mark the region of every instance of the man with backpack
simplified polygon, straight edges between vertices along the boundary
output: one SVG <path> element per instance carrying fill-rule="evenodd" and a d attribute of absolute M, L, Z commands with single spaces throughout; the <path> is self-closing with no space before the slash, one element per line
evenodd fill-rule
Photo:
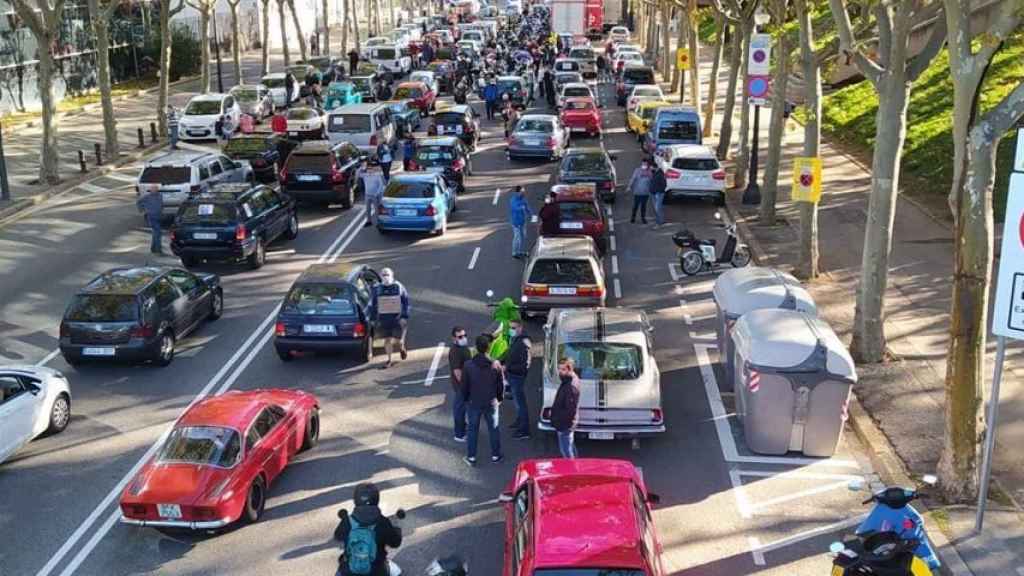
<path fill-rule="evenodd" d="M 339 558 L 339 568 L 336 576 L 389 576 L 389 565 L 387 557 L 387 547 L 398 548 L 402 542 L 402 533 L 400 528 L 394 526 L 389 519 L 382 514 L 379 505 L 380 496 L 377 487 L 371 483 L 361 483 L 354 490 L 354 508 L 350 515 L 344 508 L 338 512 L 340 522 L 335 530 L 334 538 L 344 544 L 344 552 Z"/>

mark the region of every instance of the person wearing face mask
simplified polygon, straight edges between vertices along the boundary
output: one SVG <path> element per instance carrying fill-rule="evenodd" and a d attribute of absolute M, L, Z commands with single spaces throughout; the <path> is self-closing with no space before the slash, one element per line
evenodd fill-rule
<path fill-rule="evenodd" d="M 551 191 L 545 199 L 545 203 L 539 212 L 540 228 L 540 236 L 553 236 L 558 234 L 560 230 L 560 223 L 561 217 L 560 210 L 556 202 L 557 196 L 557 192 Z"/>
<path fill-rule="evenodd" d="M 637 212 L 640 211 L 642 224 L 646 224 L 646 209 L 650 194 L 652 179 L 652 174 L 649 161 L 645 158 L 641 164 L 633 173 L 629 182 L 628 189 L 633 193 L 633 203 L 630 223 L 635 223 Z"/>
<path fill-rule="evenodd" d="M 380 274 L 382 282 L 374 287 L 371 303 L 371 310 L 370 317 L 375 324 L 375 335 L 385 338 L 386 363 L 381 367 L 386 368 L 392 366 L 392 357 L 393 347 L 396 341 L 399 345 L 400 356 L 403 360 L 407 358 L 407 353 L 405 342 L 409 312 L 409 296 L 403 285 L 395 280 L 393 271 L 389 268 L 383 268 Z"/>
<path fill-rule="evenodd" d="M 466 442 L 466 406 L 463 387 L 463 368 L 466 362 L 472 358 L 472 352 L 469 347 L 466 330 L 460 326 L 455 326 L 452 330 L 452 345 L 449 350 L 448 358 L 450 378 L 454 394 L 453 401 L 454 441 L 459 442 Z"/>
<path fill-rule="evenodd" d="M 476 355 L 464 365 L 462 374 L 463 382 L 463 397 L 467 405 L 468 420 L 467 439 L 467 451 L 464 461 L 470 466 L 475 466 L 477 461 L 476 456 L 480 422 L 484 421 L 487 428 L 491 451 L 491 462 L 496 463 L 503 461 L 501 448 L 499 424 L 499 408 L 503 393 L 503 384 L 500 366 L 488 357 L 487 353 L 493 340 L 489 335 L 481 334 L 475 340 Z"/>
<path fill-rule="evenodd" d="M 529 415 L 525 390 L 525 381 L 531 362 L 531 341 L 525 333 L 523 321 L 512 319 L 510 323 L 511 332 L 510 345 L 504 361 L 504 368 L 516 407 L 516 418 L 510 427 L 514 430 L 514 439 L 528 439 L 530 435 Z"/>
<path fill-rule="evenodd" d="M 578 457 L 574 441 L 574 434 L 578 419 L 578 407 L 580 395 L 580 384 L 579 379 L 574 370 L 574 361 L 570 358 L 564 357 L 559 360 L 558 369 L 560 384 L 551 408 L 551 425 L 555 428 L 560 452 L 563 458 L 574 458 Z"/>

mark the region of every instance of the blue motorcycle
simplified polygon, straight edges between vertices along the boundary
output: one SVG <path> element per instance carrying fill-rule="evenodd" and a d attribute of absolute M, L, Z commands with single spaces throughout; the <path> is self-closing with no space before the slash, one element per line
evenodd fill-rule
<path fill-rule="evenodd" d="M 874 503 L 874 507 L 866 518 L 855 531 L 856 536 L 865 538 L 880 533 L 893 533 L 905 541 L 917 542 L 912 553 L 934 571 L 942 565 L 928 539 L 922 515 L 910 504 L 915 500 L 926 498 L 927 494 L 922 493 L 915 489 L 899 487 L 888 487 L 874 493 L 871 497 L 863 501 L 864 505 Z M 927 475 L 922 480 L 929 485 L 934 485 L 937 480 L 934 476 Z M 851 490 L 861 490 L 862 482 L 856 481 L 850 484 Z"/>

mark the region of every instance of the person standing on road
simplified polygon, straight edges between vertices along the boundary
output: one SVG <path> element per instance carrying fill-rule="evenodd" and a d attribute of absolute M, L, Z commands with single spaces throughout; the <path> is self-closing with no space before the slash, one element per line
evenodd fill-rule
<path fill-rule="evenodd" d="M 339 566 L 336 576 L 389 576 L 388 548 L 398 548 L 402 543 L 402 531 L 383 515 L 379 507 L 380 496 L 378 487 L 371 483 L 362 483 L 356 486 L 353 496 L 354 507 L 351 515 L 344 509 L 339 510 L 338 515 L 340 521 L 334 532 L 334 539 L 344 544 L 344 552 L 339 558 Z"/>
<path fill-rule="evenodd" d="M 360 59 L 359 52 L 354 48 L 347 53 L 349 64 L 349 76 L 354 76 L 357 67 Z"/>
<path fill-rule="evenodd" d="M 375 335 L 385 339 L 386 361 L 382 368 L 389 368 L 392 364 L 392 357 L 393 347 L 396 341 L 399 345 L 400 358 L 404 360 L 408 357 L 405 343 L 410 306 L 408 293 L 402 284 L 396 281 L 392 269 L 384 267 L 380 274 L 382 282 L 374 287 L 371 303 L 371 318 L 375 324 Z"/>
<path fill-rule="evenodd" d="M 657 229 L 664 224 L 663 209 L 667 186 L 666 175 L 659 165 L 655 163 L 652 174 L 650 190 L 655 219 L 654 229 Z"/>
<path fill-rule="evenodd" d="M 449 350 L 448 359 L 450 376 L 453 392 L 453 401 L 454 441 L 459 442 L 466 442 L 466 423 L 467 413 L 464 392 L 463 370 L 464 366 L 472 357 L 472 352 L 468 344 L 467 334 L 464 328 L 456 325 L 452 330 L 452 344 Z"/>
<path fill-rule="evenodd" d="M 551 407 L 551 424 L 555 428 L 559 446 L 560 453 L 563 458 L 577 458 L 578 454 L 575 447 L 574 438 L 575 429 L 578 422 L 578 407 L 580 395 L 580 384 L 579 379 L 574 370 L 574 360 L 564 357 L 559 360 L 558 369 L 560 384 Z"/>
<path fill-rule="evenodd" d="M 163 206 L 162 194 L 158 187 L 151 187 L 143 194 L 138 198 L 136 203 L 140 212 L 144 214 L 147 222 L 151 229 L 151 253 L 159 255 L 163 255 L 162 246 L 162 237 L 161 222 Z"/>
<path fill-rule="evenodd" d="M 531 342 L 525 332 L 522 320 L 512 319 L 509 324 L 513 334 L 505 361 L 505 371 L 516 406 L 516 417 L 512 425 L 515 439 L 528 439 L 530 435 L 530 429 L 529 414 L 525 389 L 525 381 L 531 362 Z"/>
<path fill-rule="evenodd" d="M 362 165 L 358 172 L 357 176 L 362 180 L 365 206 L 366 212 L 366 221 L 363 227 L 368 227 L 374 224 L 377 220 L 377 212 L 383 193 L 385 185 L 381 173 L 373 167 L 369 166 L 367 161 L 364 160 Z"/>
<path fill-rule="evenodd" d="M 377 146 L 377 155 L 379 164 L 382 172 L 383 178 L 385 183 L 389 182 L 390 178 L 390 171 L 393 158 L 391 148 L 386 142 L 383 142 Z"/>
<path fill-rule="evenodd" d="M 402 160 L 403 164 L 403 169 L 406 171 L 410 171 L 412 162 L 414 158 L 416 148 L 415 143 L 415 139 L 410 126 L 410 131 L 405 135 L 405 139 L 403 141 L 403 156 Z"/>
<path fill-rule="evenodd" d="M 469 466 L 475 466 L 479 426 L 482 418 L 486 423 L 491 451 L 491 461 L 497 463 L 504 459 L 501 450 L 499 423 L 499 408 L 503 393 L 503 381 L 500 370 L 487 355 L 492 339 L 489 335 L 481 334 L 475 340 L 476 355 L 464 365 L 462 374 L 463 380 L 463 397 L 467 404 L 468 417 L 467 444 L 467 454 L 463 459 Z"/>
<path fill-rule="evenodd" d="M 544 71 L 543 82 L 543 88 L 545 97 L 550 108 L 555 108 L 555 98 L 556 98 L 554 82 L 554 76 L 550 68 L 549 68 Z"/>
<path fill-rule="evenodd" d="M 545 204 L 539 212 L 540 228 L 540 236 L 554 236 L 559 234 L 560 230 L 561 215 L 559 207 L 557 203 L 557 192 L 551 191 L 545 200 Z"/>
<path fill-rule="evenodd" d="M 168 105 L 166 112 L 166 121 L 170 145 L 171 149 L 178 149 L 179 131 L 179 118 L 177 110 L 172 105 Z"/>
<path fill-rule="evenodd" d="M 513 230 L 512 251 L 513 258 L 524 258 L 527 254 L 524 248 L 526 243 L 527 232 L 526 225 L 533 213 L 526 197 L 524 188 L 520 185 L 515 188 L 514 192 L 509 199 L 509 219 Z"/>
<path fill-rule="evenodd" d="M 495 79 L 492 77 L 484 89 L 483 92 L 486 108 L 486 116 L 488 120 L 493 120 L 495 116 L 495 111 L 497 107 L 497 103 L 499 91 Z"/>
<path fill-rule="evenodd" d="M 628 188 L 633 194 L 633 203 L 630 222 L 634 224 L 639 209 L 642 223 L 646 225 L 646 210 L 651 188 L 652 175 L 649 161 L 645 158 L 639 167 L 634 170 L 629 183 Z"/>

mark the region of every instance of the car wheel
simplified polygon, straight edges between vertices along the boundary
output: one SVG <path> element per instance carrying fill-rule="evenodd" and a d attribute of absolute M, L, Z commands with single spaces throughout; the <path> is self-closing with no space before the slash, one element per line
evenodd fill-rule
<path fill-rule="evenodd" d="M 746 266 L 750 263 L 751 257 L 749 250 L 744 246 L 737 246 L 731 260 L 732 266 L 737 268 Z"/>
<path fill-rule="evenodd" d="M 265 504 L 265 485 L 262 477 L 258 476 L 251 485 L 248 493 L 243 513 L 246 521 L 250 523 L 254 523 L 258 521 L 263 512 Z"/>
<path fill-rule="evenodd" d="M 285 235 L 288 240 L 294 240 L 297 236 L 299 232 L 299 224 L 297 218 L 297 214 L 293 214 L 290 219 Z"/>
<path fill-rule="evenodd" d="M 313 408 L 310 412 L 307 419 L 301 450 L 306 451 L 314 447 L 318 442 L 320 431 L 319 409 Z"/>
<path fill-rule="evenodd" d="M 223 295 L 221 290 L 217 290 L 212 294 L 211 309 L 207 319 L 214 321 L 220 318 L 223 313 Z"/>
<path fill-rule="evenodd" d="M 173 335 L 170 331 L 166 331 L 161 334 L 158 345 L 154 361 L 158 366 L 165 367 L 169 365 L 173 360 L 175 351 L 175 340 Z"/>
<path fill-rule="evenodd" d="M 83 365 L 83 360 L 80 358 L 62 354 L 64 361 L 69 365 L 73 367 L 77 367 Z"/>
<path fill-rule="evenodd" d="M 258 239 L 257 242 L 256 248 L 252 255 L 249 256 L 248 261 L 250 268 L 255 269 L 261 268 L 265 263 L 266 258 L 264 245 L 262 239 Z"/>
<path fill-rule="evenodd" d="M 683 272 L 688 275 L 695 275 L 703 268 L 704 264 L 703 257 L 697 251 L 689 251 L 683 255 L 680 261 L 681 267 Z"/>
<path fill-rule="evenodd" d="M 341 200 L 342 207 L 347 210 L 352 208 L 354 204 L 355 200 L 355 194 L 352 185 L 347 185 L 344 197 Z"/>
<path fill-rule="evenodd" d="M 47 433 L 58 433 L 63 431 L 67 426 L 70 420 L 70 401 L 67 394 L 61 393 L 54 401 L 50 412 L 49 425 L 47 429 Z"/>

